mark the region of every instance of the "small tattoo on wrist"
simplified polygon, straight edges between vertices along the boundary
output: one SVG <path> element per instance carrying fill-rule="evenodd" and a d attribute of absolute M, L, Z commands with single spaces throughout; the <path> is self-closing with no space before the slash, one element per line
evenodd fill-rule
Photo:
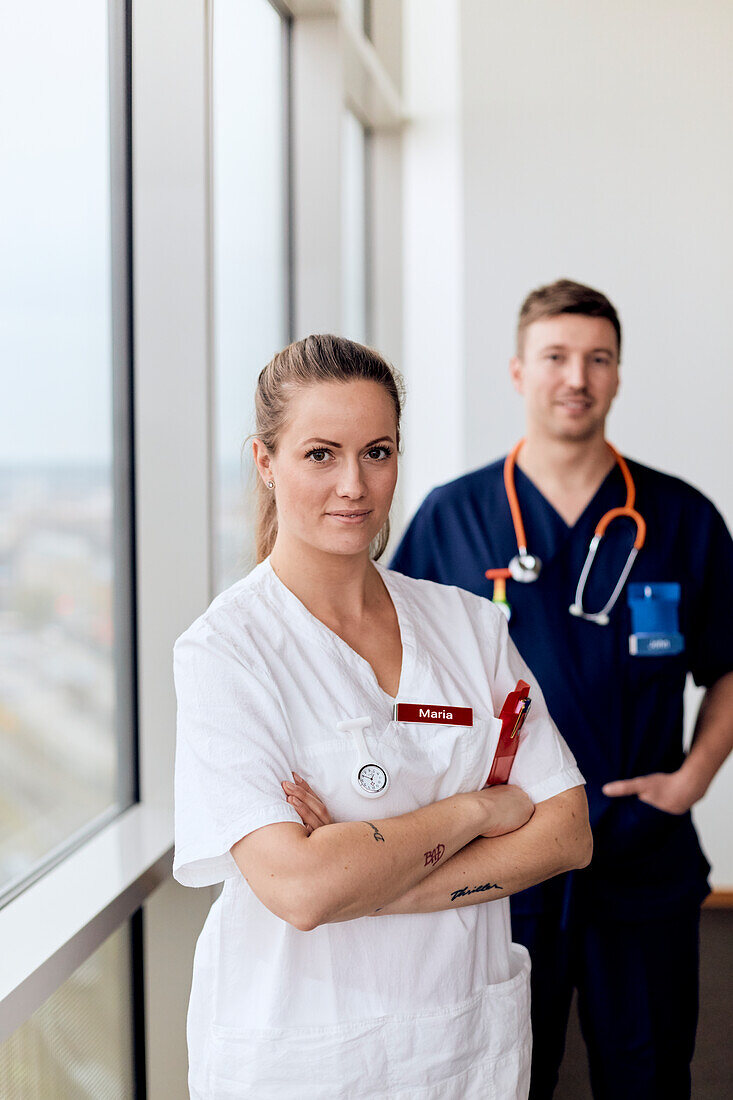
<path fill-rule="evenodd" d="M 375 841 L 381 842 L 385 842 L 385 838 L 374 824 L 370 822 L 364 822 L 368 824 L 373 831 Z"/>
<path fill-rule="evenodd" d="M 501 885 L 489 882 L 485 884 L 474 887 L 475 888 L 464 887 L 451 893 L 451 900 L 454 901 L 461 897 L 480 892 L 484 892 L 495 889 L 500 890 L 504 888 Z"/>
<path fill-rule="evenodd" d="M 445 845 L 439 843 L 435 848 L 424 853 L 425 861 L 424 866 L 437 864 L 444 854 L 445 850 Z"/>

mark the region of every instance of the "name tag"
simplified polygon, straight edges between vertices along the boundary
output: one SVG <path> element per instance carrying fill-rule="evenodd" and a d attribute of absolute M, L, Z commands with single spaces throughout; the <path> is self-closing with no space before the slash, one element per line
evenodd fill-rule
<path fill-rule="evenodd" d="M 446 724 L 473 727 L 473 709 L 469 707 L 459 707 L 423 704 L 394 703 L 393 715 L 394 721 L 410 723 Z"/>

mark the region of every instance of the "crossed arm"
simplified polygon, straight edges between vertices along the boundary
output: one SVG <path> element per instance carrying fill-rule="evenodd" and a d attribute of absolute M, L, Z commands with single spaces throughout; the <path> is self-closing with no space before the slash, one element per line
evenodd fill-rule
<path fill-rule="evenodd" d="M 285 823 L 267 826 L 239 840 L 231 850 L 235 861 L 257 896 L 272 912 L 302 930 L 377 913 L 426 912 L 473 904 L 510 894 L 564 871 L 588 864 L 592 848 L 584 789 L 579 786 L 534 806 L 519 788 L 508 786 L 453 796 L 405 815 L 371 822 L 332 823 L 324 805 L 301 779 L 296 786 L 284 784 L 288 798 L 301 815 L 305 824 Z"/>
<path fill-rule="evenodd" d="M 590 862 L 592 844 L 584 787 L 576 787 L 538 804 L 530 820 L 518 830 L 500 836 L 477 838 L 435 869 L 429 876 L 382 909 L 383 913 L 431 912 L 470 905 L 510 895 L 562 872 L 585 866 Z"/>
<path fill-rule="evenodd" d="M 305 824 L 286 823 L 264 827 L 239 841 L 231 848 L 234 858 L 260 900 L 277 915 L 302 930 L 372 914 L 429 912 L 473 904 L 506 896 L 565 871 L 588 865 L 593 848 L 583 787 L 572 788 L 533 807 L 517 788 L 505 787 L 457 795 L 403 816 L 372 822 L 332 823 L 325 806 L 300 778 L 293 784 L 283 784 L 289 801 L 295 806 Z M 681 769 L 671 774 L 660 773 L 607 784 L 603 792 L 612 797 L 635 795 L 669 813 L 683 813 L 702 796 L 733 745 L 733 673 L 728 673 L 708 690 L 699 713 L 692 747 Z"/>

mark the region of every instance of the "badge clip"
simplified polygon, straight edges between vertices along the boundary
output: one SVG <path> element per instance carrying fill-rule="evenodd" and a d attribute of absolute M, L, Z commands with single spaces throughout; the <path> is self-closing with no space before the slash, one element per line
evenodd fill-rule
<path fill-rule="evenodd" d="M 364 731 L 371 723 L 371 718 L 366 716 L 339 722 L 337 726 L 339 731 L 351 734 L 355 744 L 357 755 L 357 761 L 351 776 L 352 785 L 358 794 L 368 798 L 375 798 L 380 797 L 386 793 L 389 787 L 389 776 L 386 770 L 370 756 L 366 743 Z"/>

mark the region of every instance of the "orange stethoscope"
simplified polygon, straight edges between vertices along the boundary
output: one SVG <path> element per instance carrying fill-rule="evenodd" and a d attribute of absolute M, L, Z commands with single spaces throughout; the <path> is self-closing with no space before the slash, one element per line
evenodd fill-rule
<path fill-rule="evenodd" d="M 595 529 L 578 582 L 574 600 L 568 609 L 572 615 L 602 625 L 608 625 L 610 612 L 618 600 L 638 553 L 646 539 L 646 524 L 639 512 L 635 510 L 635 486 L 627 464 L 622 456 L 610 443 L 606 442 L 620 469 L 626 485 L 626 501 L 624 506 L 609 510 L 602 516 Z M 602 609 L 597 612 L 586 611 L 583 606 L 583 598 L 590 571 L 601 541 L 611 523 L 620 516 L 631 519 L 636 527 L 636 536 L 624 567 L 610 597 Z M 518 454 L 524 442 L 522 438 L 507 457 L 504 464 L 504 481 L 519 552 L 510 560 L 508 568 L 486 570 L 485 576 L 494 582 L 493 600 L 509 618 L 511 610 L 506 598 L 506 579 L 513 579 L 521 583 L 531 583 L 538 579 L 542 566 L 540 559 L 528 552 L 526 535 L 515 485 L 514 470 Z"/>

